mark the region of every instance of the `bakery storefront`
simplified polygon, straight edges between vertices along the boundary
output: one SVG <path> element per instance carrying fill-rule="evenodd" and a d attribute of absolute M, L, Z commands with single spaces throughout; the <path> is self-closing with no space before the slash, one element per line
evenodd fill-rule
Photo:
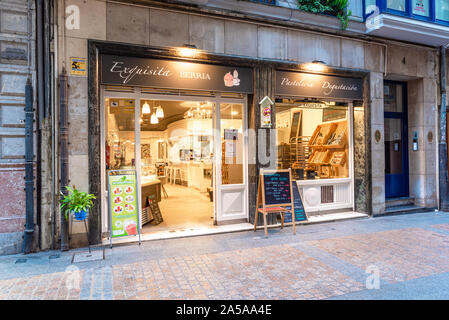
<path fill-rule="evenodd" d="M 247 141 L 245 137 L 247 118 L 247 94 L 253 93 L 253 72 L 250 68 L 189 62 L 170 59 L 159 59 L 103 54 L 99 57 L 100 64 L 99 75 L 100 84 L 101 188 L 105 194 L 101 203 L 102 234 L 108 232 L 108 171 L 131 170 L 137 172 L 138 204 L 140 208 L 141 234 L 172 233 L 184 235 L 189 231 L 200 231 L 217 225 L 244 223 L 248 222 L 248 202 Z"/>
<path fill-rule="evenodd" d="M 276 75 L 276 95 L 277 169 L 292 169 L 294 179 L 302 196 L 305 209 L 309 216 L 354 210 L 354 156 L 353 152 L 354 138 L 353 122 L 354 116 L 354 101 L 361 101 L 363 96 L 363 82 L 361 78 L 354 78 L 284 71 L 277 70 Z"/>
<path fill-rule="evenodd" d="M 299 65 L 200 53 L 194 57 L 186 57 L 176 48 L 140 47 L 92 41 L 89 46 L 89 191 L 102 196 L 92 211 L 89 227 L 91 243 L 107 240 L 110 228 L 109 223 L 108 172 L 118 170 L 136 171 L 141 230 L 145 239 L 172 237 L 242 230 L 250 230 L 254 221 L 258 173 L 261 168 L 282 169 L 291 168 L 311 223 L 316 215 L 324 222 L 335 212 L 366 213 L 367 194 L 366 179 L 357 180 L 357 168 L 364 168 L 366 159 L 362 155 L 358 164 L 354 162 L 355 150 L 363 155 L 367 147 L 354 140 L 355 127 L 359 136 L 365 136 L 366 123 L 363 100 L 366 74 L 348 71 L 342 76 L 330 69 L 324 74 L 309 72 Z M 278 225 L 277 215 L 271 215 L 267 224 Z M 264 112 L 268 100 L 270 112 Z"/>

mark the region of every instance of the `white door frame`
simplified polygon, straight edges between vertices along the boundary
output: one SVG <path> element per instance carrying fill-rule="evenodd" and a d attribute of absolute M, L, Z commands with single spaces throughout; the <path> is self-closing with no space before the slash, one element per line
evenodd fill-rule
<path fill-rule="evenodd" d="M 100 94 L 100 137 L 101 141 L 100 145 L 101 173 L 101 189 L 104 193 L 101 202 L 102 232 L 107 232 L 109 227 L 108 225 L 107 204 L 108 196 L 105 175 L 106 171 L 105 160 L 105 143 L 107 124 L 105 120 L 105 98 L 116 98 L 135 99 L 135 153 L 138 189 L 141 190 L 141 185 L 140 176 L 141 172 L 140 163 L 140 150 L 141 146 L 140 135 L 140 100 L 147 100 L 170 101 L 209 101 L 215 103 L 213 122 L 214 132 L 221 133 L 220 120 L 220 103 L 234 103 L 243 105 L 243 135 L 244 139 L 243 152 L 244 170 L 243 174 L 244 180 L 244 184 L 222 186 L 218 178 L 222 176 L 217 174 L 217 169 L 221 170 L 221 135 L 214 142 L 215 147 L 213 167 L 213 190 L 214 210 L 213 215 L 215 223 L 227 220 L 242 219 L 249 220 L 248 189 L 248 143 L 247 120 L 247 95 L 240 99 L 222 98 L 219 93 L 214 97 L 200 96 L 170 95 L 142 93 L 140 88 L 135 87 L 133 92 L 106 91 L 104 87 L 101 87 Z M 221 207 L 221 195 L 222 191 L 231 191 L 240 189 L 243 193 L 244 205 L 244 213 L 236 217 L 227 218 L 222 216 Z M 138 202 L 139 214 L 141 214 L 141 200 L 139 197 Z M 217 145 L 220 146 L 217 153 Z M 220 144 L 215 142 L 220 140 Z"/>
<path fill-rule="evenodd" d="M 214 116 L 214 130 L 215 152 L 216 158 L 214 163 L 215 165 L 215 178 L 214 189 L 219 197 L 214 198 L 214 204 L 216 208 L 216 214 L 214 217 L 217 223 L 235 220 L 244 220 L 248 221 L 249 217 L 248 214 L 249 210 L 248 197 L 248 141 L 247 118 L 247 99 L 245 95 L 245 98 L 239 101 L 233 99 L 219 98 Z M 222 155 L 221 126 L 221 103 L 240 104 L 242 105 L 243 112 L 242 123 L 243 145 L 242 151 L 243 171 L 243 184 L 232 184 L 222 185 L 221 182 Z M 224 193 L 232 193 L 233 191 L 242 193 L 243 201 L 242 211 L 229 215 L 225 215 L 223 208 L 223 199 Z"/>

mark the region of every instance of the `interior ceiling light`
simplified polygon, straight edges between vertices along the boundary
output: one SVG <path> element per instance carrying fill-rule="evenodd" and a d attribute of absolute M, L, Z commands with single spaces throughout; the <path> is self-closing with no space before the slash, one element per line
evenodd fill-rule
<path fill-rule="evenodd" d="M 143 105 L 142 110 L 142 114 L 150 114 L 151 112 L 151 110 L 149 105 L 146 101 Z"/>
<path fill-rule="evenodd" d="M 150 123 L 153 124 L 158 124 L 159 122 L 158 118 L 154 112 L 151 116 Z"/>
<path fill-rule="evenodd" d="M 162 105 L 159 105 L 156 110 L 156 114 L 157 118 L 163 118 L 164 116 L 164 112 L 162 107 L 160 106 Z"/>

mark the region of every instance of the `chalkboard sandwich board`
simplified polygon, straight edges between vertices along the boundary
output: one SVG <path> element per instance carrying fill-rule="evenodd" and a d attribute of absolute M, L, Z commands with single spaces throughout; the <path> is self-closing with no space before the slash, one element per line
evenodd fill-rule
<path fill-rule="evenodd" d="M 295 218 L 295 222 L 297 222 L 308 221 L 308 217 L 306 212 L 305 211 L 300 192 L 298 187 L 296 181 L 292 181 L 294 205 Z M 292 218 L 291 211 L 289 211 L 285 213 L 284 220 L 285 223 L 290 223 L 292 222 Z"/>
<path fill-rule="evenodd" d="M 294 198 L 293 193 L 291 169 L 273 170 L 267 170 L 261 169 L 259 177 L 258 193 L 256 205 L 256 209 L 254 227 L 254 231 L 256 231 L 258 215 L 258 213 L 262 213 L 264 221 L 265 237 L 268 237 L 266 217 L 268 213 L 280 213 L 282 220 L 282 227 L 283 229 L 285 213 L 294 211 Z M 293 215 L 293 232 L 295 235 L 295 215 Z"/>

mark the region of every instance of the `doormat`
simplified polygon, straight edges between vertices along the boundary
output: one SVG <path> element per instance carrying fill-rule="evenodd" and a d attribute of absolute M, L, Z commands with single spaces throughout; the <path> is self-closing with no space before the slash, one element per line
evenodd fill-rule
<path fill-rule="evenodd" d="M 84 252 L 74 253 L 72 259 L 72 263 L 85 262 L 101 260 L 105 260 L 105 255 L 104 248 L 101 250 L 93 250 L 90 252 Z"/>

